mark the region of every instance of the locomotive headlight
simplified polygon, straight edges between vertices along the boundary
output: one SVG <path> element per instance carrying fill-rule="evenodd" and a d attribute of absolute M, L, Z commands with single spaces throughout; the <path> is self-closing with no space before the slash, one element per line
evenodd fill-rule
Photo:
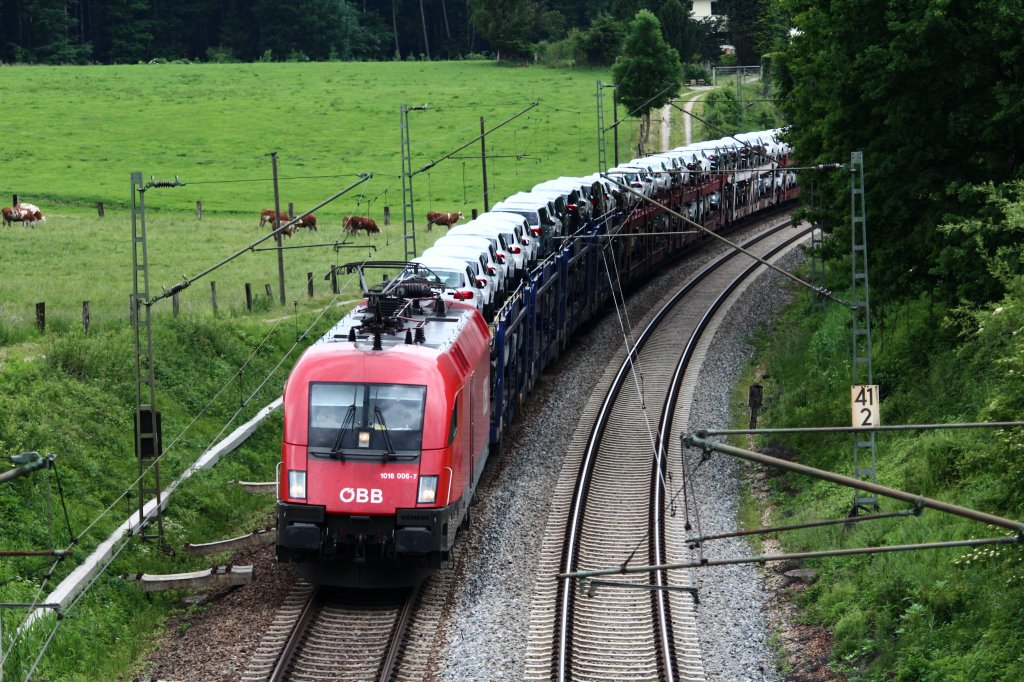
<path fill-rule="evenodd" d="M 419 476 L 419 482 L 417 500 L 417 504 L 430 504 L 435 503 L 438 484 L 438 476 L 433 475 L 431 476 Z"/>
<path fill-rule="evenodd" d="M 288 483 L 289 497 L 295 499 L 306 499 L 306 471 L 298 470 L 288 470 Z"/>

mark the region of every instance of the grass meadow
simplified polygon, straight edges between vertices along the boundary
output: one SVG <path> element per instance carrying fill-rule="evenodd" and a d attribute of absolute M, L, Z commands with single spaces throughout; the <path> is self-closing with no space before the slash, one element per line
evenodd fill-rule
<path fill-rule="evenodd" d="M 391 225 L 356 249 L 302 248 L 285 251 L 286 289 L 289 306 L 306 298 L 307 273 L 314 272 L 316 296 L 329 291 L 322 277 L 332 263 L 373 257 L 401 257 L 400 105 L 428 106 L 407 116 L 413 169 L 438 164 L 413 177 L 418 251 L 440 235 L 423 231 L 426 211 L 484 210 L 479 142 L 439 161 L 480 135 L 481 116 L 488 131 L 537 102 L 535 107 L 487 136 L 489 203 L 559 175 L 598 171 L 595 81 L 610 79 L 603 71 L 504 67 L 485 61 L 435 63 L 343 63 L 175 64 L 77 67 L 3 67 L 6 88 L 23 94 L 0 123 L 6 154 L 0 178 L 0 196 L 5 205 L 16 192 L 21 200 L 39 205 L 49 219 L 33 229 L 17 225 L 2 229 L 4 247 L 0 257 L 0 346 L 32 338 L 36 302 L 46 302 L 48 331 L 80 326 L 82 301 L 90 300 L 93 326 L 123 325 L 127 317 L 131 280 L 130 175 L 137 170 L 145 179 L 180 180 L 184 187 L 149 189 L 145 195 L 152 296 L 243 249 L 260 236 L 258 213 L 274 201 L 270 152 L 278 152 L 281 208 L 309 209 L 356 181 L 361 173 L 373 173 L 373 178 L 318 211 L 319 232 L 302 231 L 286 243 L 293 246 L 340 241 L 343 214 L 371 215 L 383 227 L 385 210 L 390 207 Z M 210 279 L 216 282 L 221 313 L 244 309 L 244 283 L 265 299 L 265 285 L 271 282 L 277 299 L 277 260 L 274 252 L 249 252 L 182 292 L 182 311 L 210 315 Z M 636 124 L 630 120 L 619 127 L 620 156 L 629 159 L 636 147 Z M 673 125 L 673 145 L 682 143 L 682 125 Z M 155 316 L 170 314 L 169 302 L 154 306 Z M 104 203 L 105 218 L 98 218 L 95 203 Z M 195 202 L 202 202 L 202 220 L 197 219 Z"/>
<path fill-rule="evenodd" d="M 337 302 L 323 276 L 333 263 L 403 256 L 399 105 L 429 106 L 408 115 L 413 169 L 439 163 L 413 177 L 418 251 L 430 245 L 443 231 L 424 231 L 426 211 L 483 210 L 479 119 L 490 130 L 537 102 L 537 106 L 487 136 L 490 203 L 549 178 L 598 171 L 595 82 L 609 80 L 608 72 L 505 67 L 486 62 L 155 65 L 75 67 L 0 67 L 7 90 L 23 93 L 0 122 L 6 152 L 0 176 L 0 204 L 13 196 L 40 206 L 49 219 L 35 227 L 0 227 L 0 456 L 31 450 L 55 454 L 68 499 L 69 529 L 53 524 L 54 477 L 34 474 L 0 486 L 0 550 L 63 546 L 81 532 L 75 551 L 85 556 L 134 509 L 135 494 L 133 336 L 127 324 L 132 281 L 131 172 L 186 185 L 146 190 L 151 297 L 235 254 L 243 254 L 181 292 L 181 319 L 173 321 L 169 299 L 153 305 L 158 399 L 164 426 L 163 481 L 177 476 L 210 444 L 279 394 L 290 366 L 309 339 L 321 335 L 359 294 L 350 276 Z M 69 680 L 147 679 L 146 659 L 174 613 L 182 631 L 195 607 L 182 611 L 179 592 L 146 595 L 117 576 L 123 572 L 177 573 L 228 561 L 230 556 L 197 558 L 131 540 L 104 575 L 61 622 L 15 636 L 24 611 L 0 608 L 4 673 L 25 680 L 42 652 L 35 678 Z M 272 521 L 273 498 L 245 495 L 231 481 L 274 479 L 280 449 L 281 419 L 278 413 L 217 466 L 190 479 L 176 493 L 164 518 L 169 547 L 245 534 Z M 258 228 L 259 211 L 273 206 L 271 152 L 278 152 L 281 204 L 304 212 L 371 172 L 374 178 L 317 211 L 319 229 L 286 239 L 285 257 L 287 306 L 277 304 L 277 253 L 246 249 L 270 230 Z M 50 559 L 30 557 L 0 561 L 0 603 L 30 602 L 47 593 L 77 562 L 63 561 L 49 582 L 42 579 Z M 383 232 L 340 251 L 315 246 L 340 240 L 343 214 L 371 215 Z M 620 125 L 620 158 L 634 157 L 636 124 Z M 35 303 L 46 302 L 46 334 L 34 329 Z M 244 285 L 253 284 L 256 314 L 244 316 Z M 80 332 L 83 300 L 91 303 L 91 334 Z M 209 282 L 216 281 L 220 320 L 212 318 Z M 673 119 L 673 145 L 682 143 L 682 121 Z M 306 298 L 307 273 L 313 273 L 315 299 Z M 96 202 L 104 203 L 105 217 L 97 217 Z M 391 226 L 384 226 L 385 207 L 390 207 Z"/>

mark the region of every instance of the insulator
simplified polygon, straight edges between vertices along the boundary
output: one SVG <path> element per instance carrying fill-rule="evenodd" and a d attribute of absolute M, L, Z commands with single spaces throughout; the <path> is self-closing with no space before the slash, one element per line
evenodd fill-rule
<path fill-rule="evenodd" d="M 412 331 L 409 329 L 406 330 L 405 340 L 405 344 L 408 345 L 412 345 L 413 343 L 413 338 Z"/>
<path fill-rule="evenodd" d="M 425 343 L 425 332 L 422 326 L 417 326 L 415 330 L 415 341 L 420 344 Z"/>
<path fill-rule="evenodd" d="M 409 299 L 424 298 L 428 298 L 432 296 L 431 288 L 426 285 L 408 283 L 396 288 L 396 294 L 401 297 Z"/>
<path fill-rule="evenodd" d="M 355 327 L 354 326 L 350 328 L 348 335 L 348 341 L 353 342 L 357 340 Z"/>
<path fill-rule="evenodd" d="M 381 336 L 380 332 L 374 332 L 374 341 L 372 349 L 376 351 L 383 350 Z"/>
<path fill-rule="evenodd" d="M 435 299 L 433 312 L 437 316 L 445 316 L 445 308 L 443 300 L 439 297 Z"/>

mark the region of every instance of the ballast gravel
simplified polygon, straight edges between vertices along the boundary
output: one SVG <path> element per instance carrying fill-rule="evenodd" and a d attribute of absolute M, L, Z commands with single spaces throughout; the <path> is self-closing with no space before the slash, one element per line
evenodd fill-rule
<path fill-rule="evenodd" d="M 457 559 L 462 576 L 446 622 L 445 639 L 449 650 L 439 653 L 438 679 L 448 681 L 522 678 L 529 625 L 529 609 L 549 499 L 559 478 L 561 454 L 567 451 L 581 414 L 607 362 L 623 341 L 618 318 L 612 311 L 573 340 L 570 351 L 543 375 L 521 421 L 516 424 L 500 458 L 488 465 L 473 512 L 473 525 Z M 704 570 L 697 577 L 701 603 L 697 612 L 705 668 L 708 680 L 780 680 L 768 644 L 770 629 L 764 613 L 766 598 L 759 570 L 748 565 Z M 793 297 L 786 279 L 774 272 L 762 275 L 731 310 L 714 338 L 715 353 L 704 363 L 696 402 L 691 409 L 691 425 L 725 429 L 730 423 L 729 397 L 735 380 L 754 352 L 748 341 Z M 702 467 L 697 490 L 704 532 L 734 531 L 740 494 L 735 462 L 719 456 Z M 681 261 L 628 299 L 629 316 L 634 325 L 681 283 L 725 249 L 717 243 Z M 716 557 L 749 555 L 747 543 L 737 540 L 716 548 Z M 796 251 L 783 267 L 792 267 L 800 255 Z M 741 241 L 750 229 L 729 236 Z"/>
<path fill-rule="evenodd" d="M 575 335 L 567 352 L 541 376 L 520 420 L 513 426 L 500 457 L 488 463 L 472 512 L 472 525 L 456 547 L 450 593 L 428 678 L 446 681 L 522 679 L 535 574 L 550 497 L 558 481 L 562 462 L 581 414 L 606 364 L 623 342 L 618 315 L 611 311 Z M 291 582 L 289 568 L 273 565 L 273 547 L 248 550 L 243 562 L 263 565 L 254 583 L 218 600 L 215 607 L 180 617 L 156 647 L 147 670 L 138 673 L 136 680 L 238 680 L 276 607 L 282 602 Z M 770 629 L 765 615 L 766 597 L 759 569 L 746 565 L 696 571 L 700 600 L 697 613 L 704 667 L 709 681 L 780 680 L 768 643 Z M 730 423 L 729 400 L 734 382 L 753 354 L 749 341 L 793 296 L 788 280 L 772 272 L 762 275 L 733 307 L 715 336 L 715 354 L 704 363 L 690 426 L 725 427 Z M 703 533 L 734 530 L 740 491 L 735 461 L 717 454 L 702 466 L 696 481 Z M 627 300 L 629 318 L 634 325 L 691 275 L 728 248 L 714 241 L 668 269 Z M 746 543 L 738 540 L 714 547 L 714 557 L 750 555 Z M 728 238 L 740 242 L 754 230 L 747 227 Z M 791 268 L 800 256 L 795 252 L 782 267 Z"/>

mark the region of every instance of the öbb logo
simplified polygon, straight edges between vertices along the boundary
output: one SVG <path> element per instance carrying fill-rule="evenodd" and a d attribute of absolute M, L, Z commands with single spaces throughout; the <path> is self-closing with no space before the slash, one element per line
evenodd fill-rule
<path fill-rule="evenodd" d="M 339 497 L 342 502 L 347 503 L 355 502 L 362 503 L 380 504 L 383 500 L 383 491 L 380 489 L 355 488 L 347 487 L 341 489 Z"/>

